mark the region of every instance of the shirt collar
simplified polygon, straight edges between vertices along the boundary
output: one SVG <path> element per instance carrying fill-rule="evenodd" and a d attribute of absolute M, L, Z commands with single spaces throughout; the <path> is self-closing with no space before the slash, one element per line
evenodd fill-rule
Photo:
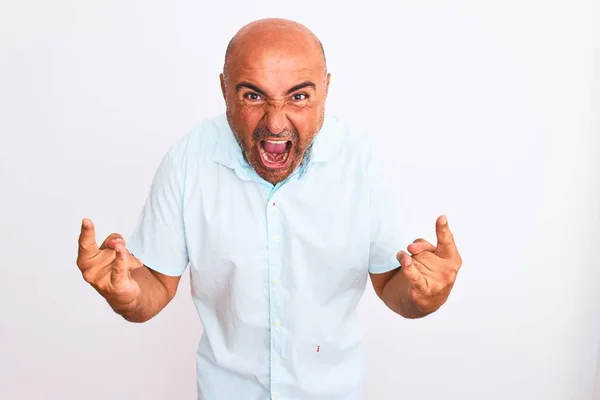
<path fill-rule="evenodd" d="M 217 119 L 217 143 L 212 157 L 214 161 L 227 167 L 233 169 L 237 167 L 244 167 L 248 166 L 244 159 L 240 148 L 230 127 L 225 115 L 220 115 Z"/>

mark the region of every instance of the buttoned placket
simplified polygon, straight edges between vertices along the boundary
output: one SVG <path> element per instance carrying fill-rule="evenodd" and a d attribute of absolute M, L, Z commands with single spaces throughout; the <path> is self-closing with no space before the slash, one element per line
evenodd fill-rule
<path fill-rule="evenodd" d="M 282 249 L 281 245 L 282 239 L 282 231 L 277 192 L 281 185 L 275 185 L 272 189 L 268 197 L 266 213 L 268 248 L 269 294 L 270 334 L 270 377 L 271 399 L 281 399 L 281 393 L 278 387 L 278 382 L 279 370 L 282 366 L 283 331 L 285 328 L 285 321 L 281 307 L 281 295 L 280 291 L 282 287 L 281 275 L 282 263 Z"/>
<path fill-rule="evenodd" d="M 277 192 L 290 180 L 299 178 L 301 171 L 297 170 L 282 182 L 272 185 L 261 179 L 261 183 L 270 190 L 267 200 L 266 211 L 268 262 L 269 296 L 270 348 L 269 366 L 270 370 L 270 391 L 271 399 L 281 400 L 283 397 L 278 385 L 279 383 L 277 378 L 281 369 L 285 367 L 282 355 L 285 339 L 284 333 L 286 328 L 281 299 L 283 289 L 285 285 L 281 278 L 283 253 L 282 248 L 282 233 L 281 204 Z"/>

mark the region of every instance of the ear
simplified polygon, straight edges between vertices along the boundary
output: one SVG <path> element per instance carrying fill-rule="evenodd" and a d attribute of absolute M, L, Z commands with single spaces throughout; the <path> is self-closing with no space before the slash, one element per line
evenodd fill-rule
<path fill-rule="evenodd" d="M 329 73 L 328 72 L 325 80 L 324 95 L 325 99 L 326 98 L 328 94 L 328 91 L 330 82 L 331 74 Z"/>
<path fill-rule="evenodd" d="M 223 97 L 226 102 L 226 93 L 225 78 L 223 73 L 221 73 L 220 76 L 220 83 Z"/>

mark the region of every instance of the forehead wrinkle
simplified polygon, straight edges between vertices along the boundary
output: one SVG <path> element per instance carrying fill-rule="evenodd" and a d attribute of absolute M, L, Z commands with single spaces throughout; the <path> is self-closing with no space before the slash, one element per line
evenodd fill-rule
<path fill-rule="evenodd" d="M 319 86 L 324 84 L 324 80 L 320 79 L 320 75 L 316 72 L 314 68 L 302 67 L 297 67 L 295 62 L 289 62 L 290 69 L 278 68 L 268 64 L 263 67 L 238 66 L 232 73 L 230 79 L 230 85 L 235 88 L 239 83 L 246 82 L 251 84 L 261 89 L 273 97 L 279 94 L 284 95 L 288 94 L 289 90 L 296 86 L 306 82 L 312 82 L 315 86 L 314 90 L 318 90 Z"/>

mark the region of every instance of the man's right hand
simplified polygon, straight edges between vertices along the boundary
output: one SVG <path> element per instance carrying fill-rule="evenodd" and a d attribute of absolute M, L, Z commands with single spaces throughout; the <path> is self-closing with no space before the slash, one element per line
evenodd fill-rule
<path fill-rule="evenodd" d="M 114 310 L 134 307 L 140 293 L 140 288 L 138 284 L 131 276 L 131 270 L 143 267 L 143 263 L 126 249 L 125 241 L 121 235 L 114 233 L 108 236 L 99 248 L 96 242 L 94 224 L 90 219 L 83 219 L 79 239 L 79 244 L 77 264 L 83 275 L 84 280 L 97 290 L 109 303 Z"/>

